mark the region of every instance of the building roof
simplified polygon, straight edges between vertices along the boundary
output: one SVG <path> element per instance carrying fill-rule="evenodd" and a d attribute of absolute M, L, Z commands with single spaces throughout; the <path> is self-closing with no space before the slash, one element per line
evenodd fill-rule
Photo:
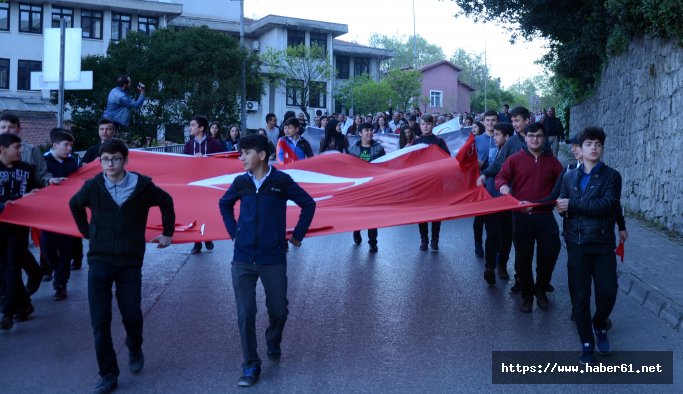
<path fill-rule="evenodd" d="M 26 142 L 36 146 L 41 146 L 50 145 L 49 133 L 52 128 L 56 127 L 57 123 L 56 113 L 50 112 L 18 111 L 11 111 L 20 118 L 21 126 L 21 130 L 19 135 L 24 143 Z"/>
<path fill-rule="evenodd" d="M 115 2 L 105 2 L 101 0 L 55 0 L 49 2 L 56 6 L 61 6 L 77 8 L 84 8 L 98 10 L 112 10 L 118 12 L 128 12 L 134 10 L 141 15 L 157 16 L 166 15 L 169 20 L 179 16 L 182 12 L 183 8 L 182 4 L 168 0 L 161 1 L 155 0 L 118 0 Z M 22 0 L 23 3 L 44 4 L 46 0 Z"/>
<path fill-rule="evenodd" d="M 466 83 L 459 80 L 458 79 L 458 84 L 461 85 L 462 85 L 471 91 L 475 91 L 477 90 L 470 85 Z"/>
<path fill-rule="evenodd" d="M 333 52 L 341 54 L 351 54 L 355 55 L 360 54 L 365 54 L 374 56 L 382 58 L 390 58 L 394 57 L 394 52 L 395 51 L 381 48 L 377 48 L 366 46 L 337 39 L 333 39 Z"/>
<path fill-rule="evenodd" d="M 348 33 L 348 25 L 297 18 L 275 15 L 268 15 L 260 19 L 256 20 L 244 18 L 245 30 L 245 36 L 255 38 L 268 31 L 278 26 L 282 26 L 287 28 L 307 30 L 317 32 L 330 33 L 334 37 Z M 180 27 L 191 27 L 204 25 L 213 30 L 224 31 L 234 33 L 239 33 L 240 29 L 240 24 L 239 19 L 231 19 L 215 18 L 200 16 L 183 15 L 174 19 L 169 25 Z"/>
<path fill-rule="evenodd" d="M 447 60 L 443 60 L 438 62 L 437 62 L 424 66 L 419 70 L 423 72 L 424 72 L 442 65 L 446 65 L 451 67 L 457 71 L 459 72 L 463 70 L 459 67 Z"/>

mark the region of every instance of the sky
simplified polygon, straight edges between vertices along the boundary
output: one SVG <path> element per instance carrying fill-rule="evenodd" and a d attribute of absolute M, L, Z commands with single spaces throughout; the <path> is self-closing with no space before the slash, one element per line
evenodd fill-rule
<path fill-rule="evenodd" d="M 429 43 L 439 45 L 443 50 L 448 60 L 459 47 L 471 53 L 486 55 L 486 61 L 492 76 L 500 78 L 505 88 L 517 82 L 544 73 L 543 67 L 534 63 L 547 52 L 547 41 L 540 39 L 529 42 L 519 42 L 513 45 L 509 41 L 510 34 L 502 28 L 493 24 L 475 23 L 469 19 L 454 16 L 459 9 L 452 0 L 415 0 L 415 19 L 416 33 L 426 39 Z M 349 33 L 336 38 L 367 45 L 371 34 L 376 33 L 392 36 L 413 35 L 413 23 L 412 0 L 282 0 L 244 0 L 245 17 L 259 19 L 269 14 L 347 24 Z"/>

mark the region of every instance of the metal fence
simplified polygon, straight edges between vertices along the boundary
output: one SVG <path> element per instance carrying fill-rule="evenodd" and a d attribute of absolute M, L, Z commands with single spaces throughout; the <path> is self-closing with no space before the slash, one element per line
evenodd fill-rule
<path fill-rule="evenodd" d="M 137 150 L 150 151 L 155 152 L 174 153 L 181 154 L 183 153 L 184 145 L 182 144 L 173 144 L 175 145 L 161 146 L 141 148 L 137 148 Z"/>

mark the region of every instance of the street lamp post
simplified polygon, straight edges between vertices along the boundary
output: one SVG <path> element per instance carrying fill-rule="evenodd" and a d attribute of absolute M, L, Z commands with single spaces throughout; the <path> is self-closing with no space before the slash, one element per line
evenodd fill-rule
<path fill-rule="evenodd" d="M 241 114 L 240 117 L 240 128 L 243 133 L 246 133 L 246 61 L 247 51 L 244 44 L 244 0 L 228 0 L 231 1 L 240 1 L 240 47 L 243 52 L 243 55 L 241 63 L 241 78 L 240 101 Z"/>

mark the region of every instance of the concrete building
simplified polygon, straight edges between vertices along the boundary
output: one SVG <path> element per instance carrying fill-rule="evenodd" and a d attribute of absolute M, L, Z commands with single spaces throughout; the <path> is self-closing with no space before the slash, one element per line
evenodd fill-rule
<path fill-rule="evenodd" d="M 239 3 L 225 0 L 119 0 L 115 2 L 100 0 L 39 1 L 35 0 L 0 2 L 0 87 L 0 111 L 21 112 L 25 122 L 30 122 L 32 112 L 41 113 L 40 119 L 44 121 L 46 113 L 56 113 L 55 106 L 50 103 L 50 91 L 30 90 L 30 72 L 42 71 L 43 43 L 43 29 L 59 26 L 59 18 L 66 17 L 68 27 L 82 28 L 82 55 L 104 55 L 111 41 L 123 40 L 129 31 L 138 30 L 151 34 L 157 29 L 166 27 L 183 28 L 203 25 L 239 38 Z M 269 47 L 278 50 L 302 43 L 308 46 L 314 43 L 324 48 L 328 59 L 336 68 L 338 76 L 320 82 L 318 93 L 308 101 L 310 115 L 344 110 L 333 98 L 334 89 L 354 75 L 367 73 L 376 79 L 380 78 L 379 63 L 393 55 L 391 51 L 363 46 L 335 39 L 348 32 L 348 25 L 272 15 L 257 20 L 245 19 L 245 45 L 254 51 L 262 51 Z M 273 112 L 280 118 L 287 110 L 300 111 L 291 98 L 296 92 L 266 76 L 265 96 L 249 103 L 247 127 L 252 129 L 264 126 L 266 113 Z"/>
<path fill-rule="evenodd" d="M 423 67 L 419 70 L 422 72 L 422 95 L 423 99 L 420 104 L 423 111 L 430 113 L 450 113 L 455 112 L 459 113 L 470 112 L 470 95 L 475 89 L 463 82 L 459 80 L 459 72 L 463 70 L 447 60 L 443 60 Z"/>

